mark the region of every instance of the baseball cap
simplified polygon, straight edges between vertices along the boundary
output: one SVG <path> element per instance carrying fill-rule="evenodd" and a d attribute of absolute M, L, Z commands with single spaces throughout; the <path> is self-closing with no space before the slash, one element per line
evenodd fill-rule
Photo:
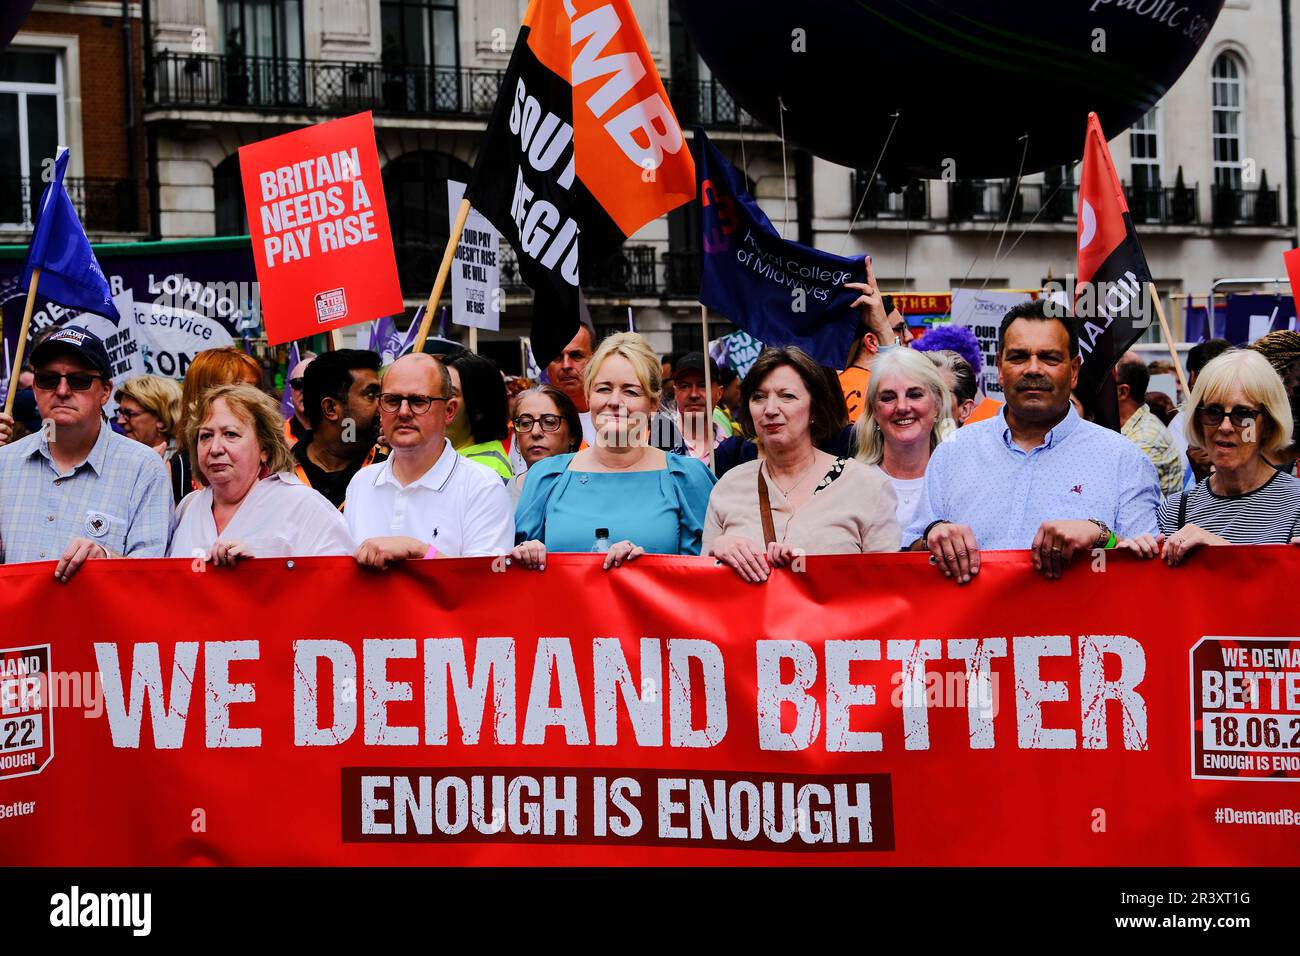
<path fill-rule="evenodd" d="M 30 362 L 33 368 L 54 357 L 56 351 L 71 351 L 78 354 L 89 364 L 107 378 L 111 377 L 111 366 L 107 352 L 100 338 L 83 327 L 75 326 L 67 326 L 43 339 L 31 353 Z"/>
<path fill-rule="evenodd" d="M 696 371 L 703 373 L 705 369 L 705 357 L 703 352 L 689 352 L 676 362 L 673 368 L 673 379 L 686 371 Z M 712 381 L 720 383 L 721 378 L 719 369 L 716 363 L 710 357 L 708 361 L 710 374 Z"/>

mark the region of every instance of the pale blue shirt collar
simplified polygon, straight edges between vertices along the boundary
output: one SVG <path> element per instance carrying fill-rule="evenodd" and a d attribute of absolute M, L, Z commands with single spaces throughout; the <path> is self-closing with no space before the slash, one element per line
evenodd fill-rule
<path fill-rule="evenodd" d="M 103 474 L 108 445 L 114 434 L 110 426 L 101 419 L 99 432 L 95 442 L 84 461 L 72 467 L 69 473 L 74 473 L 84 465 L 89 465 L 98 477 Z M 42 426 L 38 443 L 34 447 L 32 452 L 33 456 L 38 453 L 46 459 L 57 474 L 60 468 L 54 461 L 49 446 L 47 430 Z"/>
<path fill-rule="evenodd" d="M 1008 405 L 1004 405 L 999 414 L 1003 426 L 1001 434 L 1003 443 L 1008 449 L 1028 454 L 1038 448 L 1049 449 L 1066 438 L 1075 431 L 1082 420 L 1071 403 L 1068 408 L 1065 417 L 1044 435 L 1043 442 L 1035 449 L 1026 450 L 1015 444 L 1006 417 Z"/>

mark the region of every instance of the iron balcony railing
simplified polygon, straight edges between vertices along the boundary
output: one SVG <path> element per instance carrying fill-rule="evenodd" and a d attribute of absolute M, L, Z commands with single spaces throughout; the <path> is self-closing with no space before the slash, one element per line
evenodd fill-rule
<path fill-rule="evenodd" d="M 1072 183 L 1022 183 L 1013 196 L 1012 182 L 1005 180 L 974 180 L 949 183 L 949 220 L 954 221 L 1001 221 L 1050 223 L 1073 222 L 1078 214 L 1079 187 Z M 1154 225 L 1195 225 L 1200 223 L 1197 184 L 1148 187 L 1125 184 L 1124 188 L 1134 223 Z M 1226 219 L 1225 223 L 1259 222 L 1259 211 L 1249 209 L 1245 200 L 1234 199 L 1222 210 L 1225 216 L 1241 215 L 1239 219 Z M 1277 211 L 1275 206 L 1273 213 L 1275 223 Z"/>
<path fill-rule="evenodd" d="M 137 181 L 105 177 L 64 178 L 64 187 L 83 225 L 87 232 L 140 232 Z M 0 178 L 0 228 L 31 228 L 46 184 L 39 179 L 24 177 L 9 179 Z"/>
<path fill-rule="evenodd" d="M 913 179 L 897 187 L 878 176 L 872 183 L 869 171 L 855 170 L 853 176 L 852 205 L 860 219 L 875 220 L 899 219 L 922 220 L 930 218 L 929 185 L 925 180 Z"/>
<path fill-rule="evenodd" d="M 1279 188 L 1245 188 L 1214 185 L 1212 189 L 1212 225 L 1216 227 L 1247 226 L 1278 226 L 1282 221 Z"/>
<path fill-rule="evenodd" d="M 155 105 L 188 108 L 288 110 L 329 113 L 349 113 L 368 109 L 392 114 L 428 116 L 445 115 L 488 117 L 497 103 L 505 71 L 377 61 L 343 61 L 245 55 L 241 53 L 198 53 L 164 50 L 154 54 L 154 85 L 151 102 Z M 669 81 L 665 84 L 681 125 L 736 126 L 743 115 L 748 126 L 755 124 L 723 86 L 715 81 Z"/>
<path fill-rule="evenodd" d="M 211 108 L 294 109 L 308 112 L 349 113 L 364 110 L 413 115 L 465 115 L 486 117 L 494 108 L 505 72 L 496 70 L 354 61 L 335 61 L 248 56 L 241 54 L 208 54 L 162 51 L 155 54 L 152 102 L 160 106 Z"/>

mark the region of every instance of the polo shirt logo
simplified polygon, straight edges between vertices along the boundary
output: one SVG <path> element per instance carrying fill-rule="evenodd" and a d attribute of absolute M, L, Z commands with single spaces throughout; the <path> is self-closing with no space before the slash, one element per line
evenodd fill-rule
<path fill-rule="evenodd" d="M 1083 484 L 1075 484 L 1071 489 L 1071 493 L 1082 495 L 1083 491 Z"/>

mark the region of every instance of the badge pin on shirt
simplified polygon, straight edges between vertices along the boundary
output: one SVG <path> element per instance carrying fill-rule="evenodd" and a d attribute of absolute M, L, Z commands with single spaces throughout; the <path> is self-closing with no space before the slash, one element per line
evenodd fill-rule
<path fill-rule="evenodd" d="M 106 534 L 109 524 L 107 516 L 98 512 L 88 512 L 86 516 L 84 528 L 90 536 L 98 538 Z"/>

